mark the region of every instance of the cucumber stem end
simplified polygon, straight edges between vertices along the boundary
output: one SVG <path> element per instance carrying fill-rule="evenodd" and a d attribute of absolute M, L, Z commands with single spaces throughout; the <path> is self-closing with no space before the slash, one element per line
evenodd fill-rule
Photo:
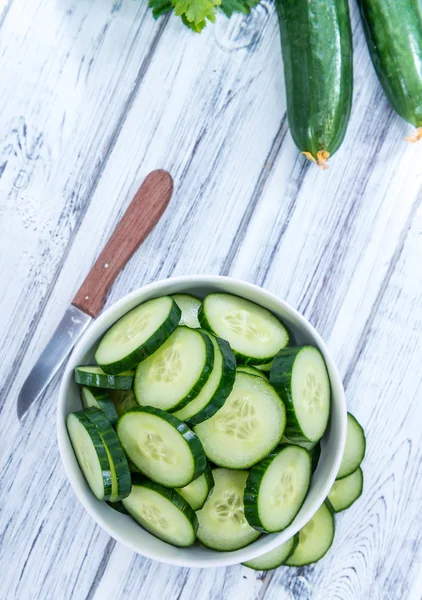
<path fill-rule="evenodd" d="M 327 161 L 330 156 L 329 152 L 325 150 L 322 150 L 318 151 L 315 158 L 310 152 L 304 151 L 300 154 L 302 154 L 307 158 L 318 165 L 320 168 L 324 170 L 328 169 L 328 166 Z"/>
<path fill-rule="evenodd" d="M 406 141 L 411 143 L 415 143 L 422 139 L 422 127 L 418 127 L 412 135 L 405 138 Z"/>

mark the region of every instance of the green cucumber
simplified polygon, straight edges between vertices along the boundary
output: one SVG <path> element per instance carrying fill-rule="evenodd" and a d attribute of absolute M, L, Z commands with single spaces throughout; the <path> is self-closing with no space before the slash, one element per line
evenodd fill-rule
<path fill-rule="evenodd" d="M 334 520 L 332 513 L 325 502 L 324 502 L 312 518 L 299 532 L 299 541 L 295 550 L 285 562 L 286 566 L 294 566 L 299 567 L 314 563 L 321 559 L 327 553 L 333 542 L 335 529 Z"/>
<path fill-rule="evenodd" d="M 252 560 L 242 563 L 243 565 L 255 570 L 262 571 L 272 570 L 282 565 L 295 550 L 299 541 L 299 537 L 297 533 L 296 535 L 274 549 Z"/>
<path fill-rule="evenodd" d="M 117 425 L 117 433 L 124 449 L 131 462 L 145 475 L 154 481 L 168 487 L 184 487 L 202 474 L 206 468 L 207 463 L 203 448 L 197 436 L 188 428 L 186 424 L 167 412 L 150 406 L 131 409 L 119 418 Z"/>
<path fill-rule="evenodd" d="M 188 502 L 192 509 L 196 511 L 202 508 L 209 495 L 210 492 L 214 485 L 214 480 L 210 466 L 207 464 L 205 471 L 200 476 L 183 488 L 176 488 L 176 491 Z"/>
<path fill-rule="evenodd" d="M 126 456 L 119 439 L 115 431 L 102 411 L 92 406 L 84 411 L 87 418 L 96 426 L 101 437 L 105 445 L 110 464 L 112 481 L 112 492 L 109 499 L 111 503 L 121 500 L 129 494 L 131 490 L 131 474 Z"/>
<path fill-rule="evenodd" d="M 270 372 L 273 362 L 274 361 L 270 361 L 269 363 L 257 365 L 250 365 L 257 369 L 264 372 L 265 373 Z M 291 345 L 292 342 L 291 337 L 291 333 L 289 336 L 289 341 Z"/>
<path fill-rule="evenodd" d="M 259 377 L 238 371 L 233 389 L 223 406 L 213 417 L 197 425 L 194 429 L 202 443 L 206 454 L 210 461 L 219 466 L 234 469 L 246 469 L 259 462 L 278 445 L 284 432 L 286 415 L 284 404 L 270 384 Z"/>
<path fill-rule="evenodd" d="M 181 317 L 179 325 L 184 325 L 193 328 L 199 328 L 200 324 L 198 318 L 198 313 L 202 304 L 201 300 L 191 295 L 185 294 L 177 294 L 172 296 L 171 296 L 176 303 L 179 307 L 181 311 Z"/>
<path fill-rule="evenodd" d="M 348 476 L 335 482 L 330 491 L 328 496 L 328 500 L 333 508 L 334 512 L 340 512 L 348 508 L 361 496 L 363 489 L 363 473 L 361 468 L 359 467 L 355 472 Z"/>
<path fill-rule="evenodd" d="M 167 488 L 140 476 L 135 475 L 131 494 L 122 501 L 125 508 L 136 521 L 145 529 L 158 538 L 179 547 L 186 547 L 194 543 L 198 521 L 194 511 L 182 496 L 174 490 Z"/>
<path fill-rule="evenodd" d="M 130 409 L 138 406 L 132 389 L 129 390 L 110 390 L 109 393 L 115 407 L 118 417 L 122 416 L 126 412 Z"/>
<path fill-rule="evenodd" d="M 248 471 L 236 471 L 224 469 L 213 469 L 213 475 L 215 484 L 202 509 L 197 512 L 199 525 L 197 533 L 198 540 L 205 546 L 218 551 L 233 551 L 244 547 L 256 540 L 261 535 L 249 525 L 245 517 L 243 499 L 245 482 L 248 476 Z"/>
<path fill-rule="evenodd" d="M 81 400 L 84 408 L 95 407 L 103 411 L 109 422 L 113 425 L 118 421 L 118 415 L 115 406 L 109 394 L 103 390 L 98 388 L 90 388 L 82 385 L 81 392 Z"/>
<path fill-rule="evenodd" d="M 207 332 L 208 335 L 214 347 L 214 363 L 212 371 L 206 383 L 197 396 L 185 406 L 173 413 L 176 417 L 185 422 L 192 427 L 212 417 L 223 405 L 233 388 L 236 374 L 236 360 L 227 342 Z"/>
<path fill-rule="evenodd" d="M 118 374 L 112 375 L 105 373 L 101 367 L 95 366 L 80 366 L 75 368 L 74 374 L 75 376 L 75 381 L 79 384 L 90 387 L 94 387 L 108 389 L 126 390 L 132 387 L 134 379 L 134 372 L 132 371 L 123 372 Z"/>
<path fill-rule="evenodd" d="M 112 477 L 109 456 L 103 440 L 96 426 L 89 420 L 84 411 L 80 411 L 68 414 L 66 422 L 69 437 L 79 465 L 88 485 L 95 496 L 99 500 L 109 500 L 112 494 Z"/>
<path fill-rule="evenodd" d="M 372 60 L 374 66 L 381 84 L 394 110 L 404 119 L 415 126 L 417 130 L 414 135 L 406 139 L 410 141 L 422 140 L 422 5 L 420 0 L 358 0 L 368 46 Z"/>
<path fill-rule="evenodd" d="M 323 435 L 327 427 L 330 411 L 330 382 L 325 362 L 319 350 L 311 345 L 302 347 L 292 347 L 281 350 L 274 360 L 270 375 L 270 381 L 285 403 L 287 411 L 287 421 L 285 435 L 293 441 L 306 441 L 317 442 Z"/>
<path fill-rule="evenodd" d="M 284 325 L 268 310 L 252 302 L 234 295 L 222 293 L 213 293 L 206 297 L 199 312 L 199 320 L 203 328 L 228 341 L 239 362 L 256 365 L 269 363 L 280 349 L 286 347 L 289 341 L 289 334 Z"/>
<path fill-rule="evenodd" d="M 352 36 L 348 0 L 276 0 L 281 39 L 286 88 L 288 120 L 292 136 L 299 150 L 308 158 L 325 169 L 327 159 L 334 154 L 343 141 L 351 112 L 353 83 Z"/>
<path fill-rule="evenodd" d="M 341 479 L 350 475 L 359 467 L 365 455 L 366 449 L 366 441 L 363 429 L 357 420 L 352 414 L 348 413 L 347 418 L 347 432 L 345 449 L 339 471 L 336 479 Z"/>
<path fill-rule="evenodd" d="M 150 300 L 136 307 L 119 319 L 106 333 L 101 340 L 95 354 L 95 360 L 106 373 L 117 374 L 133 368 L 139 363 L 155 352 L 168 338 L 173 332 L 180 321 L 181 311 L 172 298 L 165 296 Z"/>
<path fill-rule="evenodd" d="M 121 501 L 116 501 L 118 502 L 107 502 L 108 506 L 112 507 L 111 508 L 124 515 L 128 515 L 130 514 L 126 509 Z"/>
<path fill-rule="evenodd" d="M 212 371 L 214 363 L 214 346 L 208 335 L 199 330 L 180 325 L 155 353 L 139 364 L 136 370 L 134 385 L 134 391 L 137 402 L 142 406 L 153 406 L 165 410 L 173 411 L 181 409 L 197 396 L 206 383 Z"/>
<path fill-rule="evenodd" d="M 256 530 L 268 533 L 281 531 L 290 525 L 299 511 L 306 497 L 311 482 L 311 458 L 309 452 L 300 446 L 284 445 L 271 452 L 266 458 L 251 469 L 245 487 L 244 498 L 245 516 L 250 525 Z"/>
<path fill-rule="evenodd" d="M 268 378 L 265 373 L 252 366 L 248 365 L 238 365 L 237 367 L 237 371 L 240 372 L 244 372 L 255 376 L 260 377 L 268 382 Z"/>

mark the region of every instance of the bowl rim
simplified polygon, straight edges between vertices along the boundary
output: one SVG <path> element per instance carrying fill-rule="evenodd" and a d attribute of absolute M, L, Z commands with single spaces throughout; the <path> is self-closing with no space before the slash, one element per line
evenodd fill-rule
<path fill-rule="evenodd" d="M 346 441 L 347 425 L 347 410 L 343 385 L 338 369 L 325 342 L 309 321 L 299 312 L 275 294 L 253 283 L 228 276 L 216 275 L 182 275 L 153 281 L 130 292 L 112 304 L 94 320 L 83 333 L 72 351 L 61 379 L 56 415 L 56 429 L 59 451 L 67 478 L 78 500 L 98 525 L 104 529 L 111 537 L 137 553 L 154 560 L 175 566 L 208 568 L 230 566 L 254 559 L 276 548 L 300 530 L 313 516 L 325 500 L 335 480 L 341 461 Z M 263 296 L 270 301 L 277 304 L 297 322 L 309 330 L 316 344 L 323 355 L 330 375 L 331 387 L 336 389 L 336 403 L 340 410 L 340 417 L 336 422 L 337 432 L 340 438 L 339 449 L 321 491 L 308 512 L 293 521 L 294 528 L 285 539 L 280 540 L 290 527 L 280 533 L 269 534 L 267 543 L 257 550 L 253 548 L 255 542 L 243 548 L 230 552 L 215 551 L 217 559 L 192 558 L 188 560 L 176 557 L 166 557 L 155 551 L 151 551 L 147 546 L 140 549 L 138 545 L 125 537 L 120 531 L 94 509 L 81 489 L 66 444 L 68 437 L 65 421 L 62 417 L 62 409 L 65 404 L 70 372 L 74 372 L 73 359 L 89 339 L 91 346 L 100 337 L 94 335 L 96 330 L 100 329 L 104 321 L 115 322 L 120 316 L 121 309 L 140 296 L 139 303 L 144 302 L 142 296 L 162 293 L 167 286 L 186 285 L 193 287 L 197 284 L 223 285 L 227 283 L 236 286 L 241 294 L 242 289 Z M 166 294 L 188 293 L 167 290 Z"/>

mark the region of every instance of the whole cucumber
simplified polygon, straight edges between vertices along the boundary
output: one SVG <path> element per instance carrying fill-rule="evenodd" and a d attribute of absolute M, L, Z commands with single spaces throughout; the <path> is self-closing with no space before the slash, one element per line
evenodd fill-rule
<path fill-rule="evenodd" d="M 338 149 L 344 138 L 351 110 L 353 85 L 352 38 L 348 0 L 276 0 L 280 31 L 285 77 L 288 120 L 292 136 L 296 144 L 303 154 L 326 169 L 326 160 Z"/>
<path fill-rule="evenodd" d="M 416 133 L 408 140 L 415 141 L 422 138 L 422 0 L 358 0 L 366 37 L 371 57 L 379 79 L 390 102 L 395 111 L 404 119 L 418 128 Z"/>

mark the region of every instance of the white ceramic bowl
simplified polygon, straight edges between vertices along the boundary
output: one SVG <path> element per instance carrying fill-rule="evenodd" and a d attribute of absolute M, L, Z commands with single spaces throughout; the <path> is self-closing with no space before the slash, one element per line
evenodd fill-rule
<path fill-rule="evenodd" d="M 339 468 L 345 444 L 347 416 L 343 386 L 337 369 L 323 340 L 303 316 L 272 294 L 252 284 L 227 277 L 213 276 L 183 276 L 151 283 L 127 295 L 105 311 L 87 330 L 73 351 L 66 368 L 60 388 L 57 415 L 57 434 L 60 453 L 69 480 L 79 500 L 97 523 L 115 539 L 140 554 L 159 561 L 185 567 L 215 567 L 236 564 L 255 558 L 273 549 L 291 537 L 309 521 L 325 499 L 334 481 Z M 74 367 L 81 364 L 92 364 L 95 350 L 100 338 L 111 325 L 132 308 L 149 299 L 159 296 L 186 292 L 202 297 L 216 291 L 231 293 L 248 299 L 269 309 L 292 329 L 299 344 L 312 344 L 318 347 L 324 356 L 330 376 L 332 392 L 332 402 L 330 422 L 321 444 L 321 457 L 305 502 L 291 525 L 282 532 L 263 536 L 247 547 L 231 552 L 219 552 L 197 545 L 187 548 L 178 548 L 161 541 L 137 525 L 130 517 L 123 515 L 96 499 L 89 489 L 79 468 L 66 430 L 65 419 L 69 412 L 81 409 L 79 390 L 73 376 Z"/>

